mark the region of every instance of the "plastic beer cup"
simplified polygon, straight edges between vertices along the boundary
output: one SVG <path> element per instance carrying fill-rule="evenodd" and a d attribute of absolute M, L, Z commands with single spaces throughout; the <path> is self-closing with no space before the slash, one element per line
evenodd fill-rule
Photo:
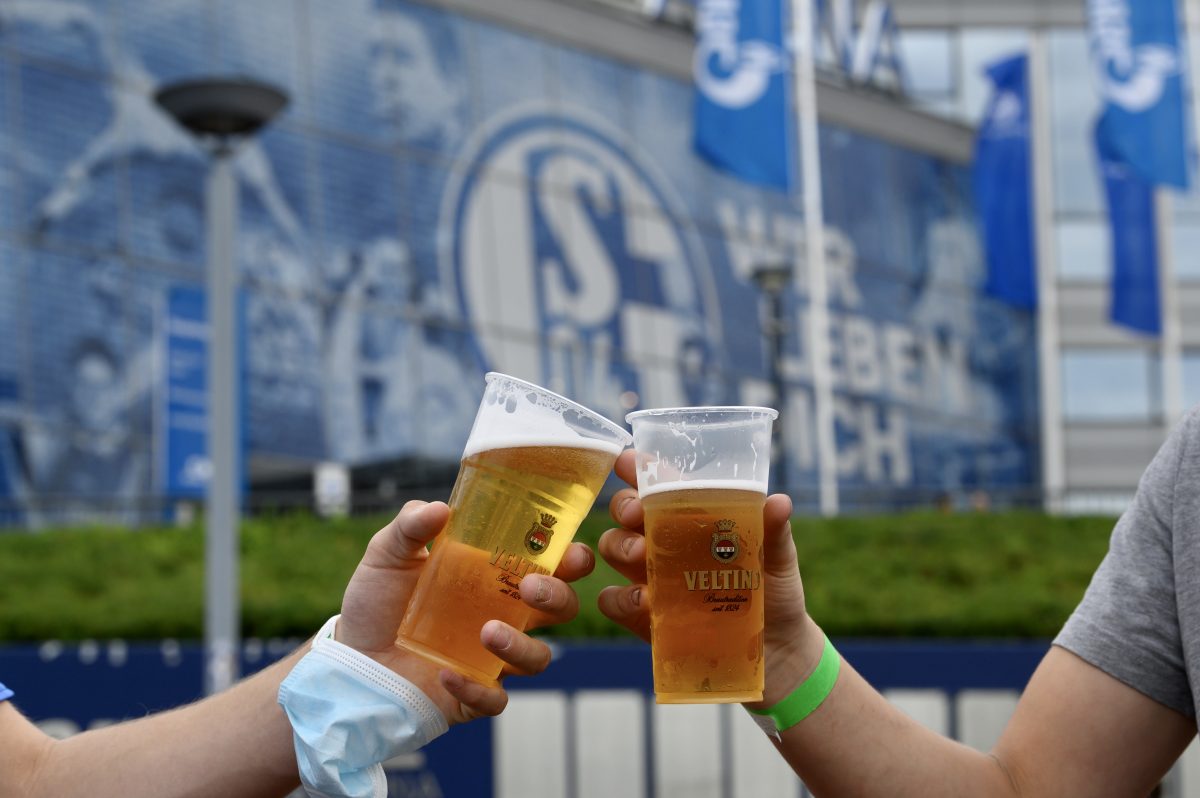
<path fill-rule="evenodd" d="M 504 664 L 480 643 L 480 630 L 489 619 L 499 619 L 523 631 L 533 611 L 520 600 L 518 585 L 526 573 L 553 573 L 611 470 L 617 456 L 632 441 L 625 429 L 590 410 L 541 387 L 503 374 L 488 373 L 483 397 L 461 461 L 460 468 L 449 502 L 450 513 L 446 528 L 436 540 L 398 631 L 396 644 L 483 683 L 495 683 Z"/>
<path fill-rule="evenodd" d="M 761 700 L 763 687 L 763 513 L 769 474 L 772 423 L 778 414 L 774 409 L 754 407 L 701 407 L 647 410 L 626 416 L 633 429 L 638 491 L 644 507 L 651 623 L 654 688 L 657 703 L 728 703 Z"/>

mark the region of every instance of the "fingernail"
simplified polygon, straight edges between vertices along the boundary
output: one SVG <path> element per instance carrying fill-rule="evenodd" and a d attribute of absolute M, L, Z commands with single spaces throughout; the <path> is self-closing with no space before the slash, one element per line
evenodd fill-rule
<path fill-rule="evenodd" d="M 544 579 L 539 579 L 537 588 L 534 599 L 537 604 L 544 604 L 548 603 L 551 597 L 551 588 L 549 582 Z"/>
<path fill-rule="evenodd" d="M 626 555 L 630 555 L 635 541 L 634 536 L 629 536 L 624 540 L 622 541 L 621 546 L 622 552 Z"/>
<path fill-rule="evenodd" d="M 640 608 L 641 593 L 642 591 L 640 587 L 638 587 L 631 591 L 630 598 L 632 605 L 636 608 Z"/>
<path fill-rule="evenodd" d="M 490 633 L 491 641 L 491 646 L 493 650 L 502 651 L 508 650 L 512 644 L 512 636 L 506 628 L 502 627 L 492 629 L 494 630 Z"/>
<path fill-rule="evenodd" d="M 625 513 L 625 509 L 632 500 L 632 497 L 627 497 L 618 504 L 617 511 L 617 519 L 619 522 Z"/>

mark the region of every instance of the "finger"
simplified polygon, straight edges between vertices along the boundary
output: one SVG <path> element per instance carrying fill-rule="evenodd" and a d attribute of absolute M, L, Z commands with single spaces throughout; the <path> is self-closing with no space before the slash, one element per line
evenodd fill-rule
<path fill-rule="evenodd" d="M 532 675 L 540 673 L 548 667 L 552 658 L 551 650 L 547 644 L 518 631 L 506 623 L 496 620 L 491 620 L 484 625 L 479 637 L 485 647 L 506 663 L 505 672 L 523 675 Z"/>
<path fill-rule="evenodd" d="M 508 699 L 507 694 L 501 687 L 488 687 L 468 679 L 453 671 L 443 669 L 439 674 L 439 681 L 444 689 L 462 705 L 468 720 L 477 717 L 498 715 L 505 709 Z"/>
<path fill-rule="evenodd" d="M 595 566 L 595 557 L 590 547 L 580 542 L 574 542 L 567 549 L 553 575 L 565 582 L 574 582 L 591 574 Z"/>
<path fill-rule="evenodd" d="M 366 559 L 375 567 L 401 567 L 424 559 L 429 555 L 425 547 L 443 528 L 449 516 L 449 508 L 443 501 L 429 503 L 417 500 L 407 502 L 394 519 L 374 536 L 368 546 Z"/>
<path fill-rule="evenodd" d="M 601 536 L 597 546 L 599 553 L 607 563 L 632 583 L 641 584 L 647 582 L 646 559 L 646 541 L 644 536 L 638 532 L 622 529 L 610 529 Z"/>
<path fill-rule="evenodd" d="M 610 515 L 618 525 L 628 529 L 640 529 L 644 521 L 644 515 L 637 491 L 631 488 L 627 488 L 619 491 L 615 494 L 610 502 Z"/>
<path fill-rule="evenodd" d="M 636 487 L 636 454 L 634 450 L 630 449 L 623 452 L 617 459 L 614 466 L 614 471 L 618 477 L 632 487 Z"/>
<path fill-rule="evenodd" d="M 650 619 L 648 603 L 646 599 L 646 589 L 644 585 L 631 585 L 622 587 L 610 586 L 601 591 L 598 597 L 598 606 L 602 614 L 619 624 L 627 628 L 643 640 L 650 642 Z"/>
<path fill-rule="evenodd" d="M 790 521 L 792 509 L 791 499 L 782 493 L 769 496 L 764 507 L 764 567 L 767 574 L 775 576 L 788 576 L 798 572 L 798 559 Z"/>
<path fill-rule="evenodd" d="M 535 628 L 543 626 L 567 623 L 577 615 L 579 606 L 578 598 L 573 589 L 560 579 L 543 575 L 531 574 L 524 577 L 519 586 L 522 600 L 537 611 L 526 628 Z"/>

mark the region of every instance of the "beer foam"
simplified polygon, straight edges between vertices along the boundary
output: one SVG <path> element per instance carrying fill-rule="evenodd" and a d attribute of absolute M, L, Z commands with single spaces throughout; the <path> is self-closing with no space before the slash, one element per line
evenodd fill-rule
<path fill-rule="evenodd" d="M 689 480 L 679 480 L 659 483 L 649 486 L 643 486 L 639 478 L 639 493 L 641 498 L 667 492 L 685 490 L 727 490 L 750 491 L 767 494 L 767 483 L 763 481 L 715 479 Z"/>
<path fill-rule="evenodd" d="M 586 449 L 600 451 L 615 456 L 632 442 L 632 436 L 621 426 L 581 405 L 538 386 L 510 376 L 492 372 L 487 375 L 487 385 L 463 454 L 464 458 L 489 450 L 524 447 L 552 447 Z"/>
<path fill-rule="evenodd" d="M 601 440 L 578 437 L 558 437 L 529 435 L 525 436 L 494 434 L 492 435 L 472 435 L 465 448 L 462 457 L 466 458 L 489 450 L 532 447 L 543 448 L 560 448 L 583 449 L 601 452 L 615 456 L 625 449 L 622 445 Z"/>

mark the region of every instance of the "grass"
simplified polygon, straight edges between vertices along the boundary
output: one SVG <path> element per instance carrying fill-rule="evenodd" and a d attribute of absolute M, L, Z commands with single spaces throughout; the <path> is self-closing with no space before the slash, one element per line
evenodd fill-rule
<path fill-rule="evenodd" d="M 1043 638 L 1053 636 L 1078 601 L 1106 549 L 1112 518 L 1052 518 L 1037 514 L 947 515 L 927 514 L 829 519 L 798 518 L 794 525 L 810 611 L 831 635 L 878 637 L 950 637 Z M 0 535 L 0 642 L 121 637 L 126 639 L 199 638 L 203 630 L 203 538 L 199 528 L 130 531 L 97 528 Z M 249 519 L 242 530 L 243 633 L 251 637 L 310 635 L 339 606 L 342 592 L 371 534 L 388 519 L 377 517 L 326 521 L 303 515 Z M 594 575 L 576 585 L 583 609 L 575 623 L 552 631 L 559 636 L 603 638 L 625 634 L 595 610 L 595 597 L 603 586 L 623 581 L 601 561 Z M 606 517 L 596 513 L 586 520 L 576 538 L 593 545 L 609 524 Z"/>

